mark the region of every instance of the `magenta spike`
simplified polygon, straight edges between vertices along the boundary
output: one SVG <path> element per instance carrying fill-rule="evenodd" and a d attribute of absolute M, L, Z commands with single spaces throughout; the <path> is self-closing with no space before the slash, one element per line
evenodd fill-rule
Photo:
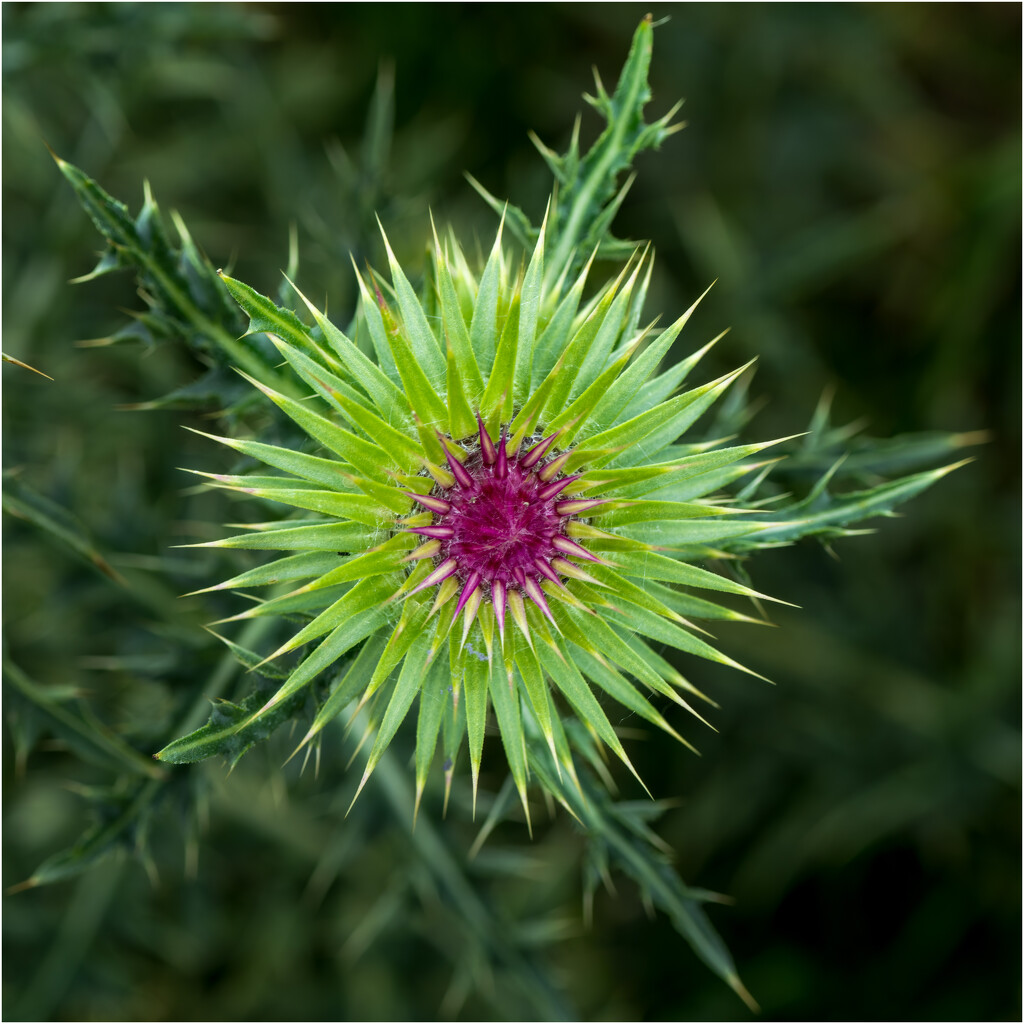
<path fill-rule="evenodd" d="M 549 481 L 560 472 L 566 464 L 572 453 L 571 451 L 566 451 L 561 454 L 548 463 L 539 470 L 537 475 L 544 481 Z"/>
<path fill-rule="evenodd" d="M 555 503 L 554 510 L 558 515 L 563 516 L 578 514 L 589 510 L 600 505 L 607 503 L 608 499 L 575 499 Z"/>
<path fill-rule="evenodd" d="M 410 528 L 406 532 L 414 533 L 431 538 L 442 539 L 448 539 L 454 536 L 454 529 L 447 526 L 428 526 L 424 527 Z"/>
<path fill-rule="evenodd" d="M 479 586 L 481 578 L 480 573 L 474 571 L 469 576 L 466 581 L 455 610 L 453 620 L 457 617 Z"/>
<path fill-rule="evenodd" d="M 534 565 L 538 571 L 548 579 L 557 585 L 564 586 L 555 569 L 543 558 L 538 557 L 534 559 Z"/>
<path fill-rule="evenodd" d="M 408 496 L 418 503 L 432 512 L 439 514 L 444 514 L 450 512 L 452 506 L 448 501 L 429 495 L 422 495 L 411 492 L 403 492 Z"/>
<path fill-rule="evenodd" d="M 552 540 L 552 546 L 565 554 L 578 558 L 590 561 L 599 562 L 603 561 L 598 556 L 594 555 L 578 544 L 566 537 L 557 534 Z"/>
<path fill-rule="evenodd" d="M 438 434 L 439 439 L 453 476 L 460 487 L 465 490 L 471 488 L 474 482 L 473 478 L 460 461 L 452 454 L 447 445 L 443 436 Z"/>
<path fill-rule="evenodd" d="M 541 501 L 545 501 L 555 496 L 567 486 L 579 478 L 578 476 L 570 476 L 548 483 L 537 492 L 536 500 Z"/>
<path fill-rule="evenodd" d="M 512 567 L 512 574 L 517 583 L 521 586 L 525 586 L 526 578 L 523 568 L 519 566 Z"/>
<path fill-rule="evenodd" d="M 527 579 L 525 586 L 526 593 L 538 606 L 546 617 L 554 623 L 554 620 L 543 593 L 540 587 L 534 579 Z"/>
<path fill-rule="evenodd" d="M 494 475 L 497 480 L 503 480 L 507 476 L 508 466 L 508 460 L 505 433 L 503 429 L 497 449 Z"/>
<path fill-rule="evenodd" d="M 485 464 L 489 466 L 494 464 L 497 458 L 497 452 L 493 442 L 484 425 L 478 413 L 479 432 L 482 456 Z"/>
<path fill-rule="evenodd" d="M 501 582 L 496 580 L 492 584 L 492 602 L 497 620 L 498 627 L 502 648 L 504 648 L 504 633 L 506 602 L 506 590 L 505 585 Z"/>
<path fill-rule="evenodd" d="M 411 596 L 419 591 L 442 582 L 449 577 L 453 575 L 458 567 L 458 561 L 454 558 L 449 558 L 439 566 L 424 580 L 409 592 L 409 596 Z"/>
<path fill-rule="evenodd" d="M 560 435 L 561 431 L 557 431 L 543 439 L 526 452 L 520 460 L 520 467 L 524 469 L 529 469 L 539 461 L 544 455 L 554 440 Z"/>

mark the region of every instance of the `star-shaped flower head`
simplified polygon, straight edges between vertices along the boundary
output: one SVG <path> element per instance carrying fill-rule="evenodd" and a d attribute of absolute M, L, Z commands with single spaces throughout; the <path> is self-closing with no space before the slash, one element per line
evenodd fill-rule
<path fill-rule="evenodd" d="M 258 722 L 330 669 L 335 676 L 304 743 L 349 705 L 372 708 L 365 727 L 375 735 L 363 782 L 418 699 L 417 786 L 420 793 L 440 735 L 450 773 L 465 734 L 476 784 L 489 705 L 525 807 L 531 734 L 542 739 L 554 770 L 575 778 L 572 751 L 561 722 L 564 707 L 632 768 L 598 693 L 681 739 L 648 694 L 692 710 L 693 689 L 660 652 L 667 646 L 732 666 L 686 617 L 745 617 L 691 594 L 692 589 L 754 595 L 746 587 L 695 565 L 727 541 L 765 527 L 710 495 L 752 469 L 751 459 L 767 445 L 717 447 L 680 441 L 686 431 L 723 393 L 744 369 L 689 389 L 684 385 L 709 345 L 666 369 L 661 366 L 693 309 L 660 332 L 640 321 L 652 263 L 641 251 L 584 300 L 592 260 L 571 280 L 545 274 L 546 234 L 542 226 L 530 258 L 516 271 L 499 229 L 488 259 L 477 277 L 456 240 L 433 237 L 432 264 L 425 295 L 417 295 L 385 240 L 391 277 L 356 272 L 363 301 L 350 338 L 305 299 L 310 326 L 236 280 L 223 279 L 256 328 L 269 333 L 297 383 L 295 395 L 252 381 L 310 439 L 306 451 L 229 438 L 218 440 L 277 471 L 276 475 L 211 476 L 215 484 L 314 515 L 213 543 L 288 554 L 220 586 L 233 588 L 310 579 L 250 608 L 234 619 L 291 614 L 307 621 L 265 661 L 305 651 L 276 693 L 251 718 Z"/>

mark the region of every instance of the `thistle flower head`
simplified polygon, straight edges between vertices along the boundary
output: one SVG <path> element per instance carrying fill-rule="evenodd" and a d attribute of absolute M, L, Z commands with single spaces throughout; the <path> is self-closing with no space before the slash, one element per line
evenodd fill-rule
<path fill-rule="evenodd" d="M 690 312 L 659 333 L 639 323 L 651 262 L 640 252 L 584 302 L 589 264 L 573 279 L 546 271 L 543 227 L 526 266 L 513 275 L 500 231 L 478 278 L 454 239 L 434 239 L 432 284 L 418 296 L 387 246 L 391 276 L 357 275 L 364 300 L 349 335 L 306 300 L 309 324 L 234 279 L 223 279 L 254 325 L 268 332 L 294 376 L 294 395 L 254 382 L 309 439 L 301 450 L 221 437 L 231 448 L 276 470 L 274 475 L 213 476 L 212 484 L 293 509 L 303 515 L 214 544 L 285 552 L 278 560 L 220 585 L 238 589 L 274 583 L 282 590 L 233 618 L 298 615 L 305 623 L 257 667 L 306 651 L 277 690 L 248 720 L 253 725 L 276 713 L 324 673 L 334 673 L 305 743 L 345 708 L 371 709 L 367 729 L 375 734 L 364 782 L 418 697 L 417 780 L 420 791 L 440 737 L 451 765 L 466 737 L 474 783 L 479 771 L 488 706 L 492 706 L 511 769 L 524 802 L 527 779 L 539 756 L 550 757 L 550 771 L 575 778 L 572 745 L 561 724 L 562 703 L 628 765 L 628 759 L 596 690 L 681 739 L 645 692 L 688 708 L 693 689 L 656 649 L 667 645 L 727 664 L 735 664 L 707 643 L 685 615 L 743 618 L 678 586 L 750 594 L 745 587 L 691 564 L 727 541 L 764 527 L 706 496 L 752 469 L 747 459 L 763 446 L 719 448 L 679 443 L 681 434 L 724 393 L 737 374 L 681 391 L 701 353 L 661 370 Z"/>

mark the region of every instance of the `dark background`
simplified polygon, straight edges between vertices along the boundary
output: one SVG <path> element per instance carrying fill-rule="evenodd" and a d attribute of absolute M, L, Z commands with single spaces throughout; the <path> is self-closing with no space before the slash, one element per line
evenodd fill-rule
<path fill-rule="evenodd" d="M 803 430 L 822 392 L 833 387 L 837 422 L 864 420 L 873 436 L 925 430 L 989 432 L 975 459 L 866 537 L 763 553 L 750 566 L 757 587 L 803 607 L 771 612 L 779 628 L 721 627 L 719 646 L 778 685 L 698 664 L 684 670 L 722 704 L 696 758 L 653 736 L 634 738 L 635 763 L 657 797 L 677 800 L 658 823 L 685 880 L 735 898 L 711 911 L 766 1019 L 1009 1020 L 1020 1019 L 1019 480 L 1020 452 L 1020 6 L 1015 4 L 667 5 L 657 9 L 650 120 L 683 96 L 688 128 L 636 162 L 639 176 L 616 224 L 619 236 L 653 239 L 658 259 L 647 312 L 674 318 L 715 278 L 718 282 L 686 331 L 693 348 L 732 325 L 704 368 L 709 377 L 759 355 L 750 441 Z M 51 374 L 53 383 L 5 364 L 4 465 L 76 515 L 145 600 L 133 602 L 22 522 L 10 526 L 5 547 L 6 639 L 13 658 L 40 683 L 84 691 L 96 713 L 145 752 L 175 706 L 175 675 L 204 618 L 174 595 L 212 582 L 208 564 L 168 545 L 193 538 L 181 520 L 231 518 L 212 498 L 189 496 L 180 466 L 209 467 L 210 447 L 178 425 L 211 426 L 192 413 L 116 411 L 194 379 L 200 367 L 178 348 L 75 347 L 113 332 L 138 303 L 126 274 L 71 288 L 66 280 L 89 271 L 99 242 L 42 144 L 44 140 L 137 211 L 145 177 L 165 209 L 178 209 L 209 258 L 265 292 L 276 288 L 294 221 L 300 244 L 300 287 L 343 322 L 352 307 L 350 254 L 381 263 L 373 213 L 378 210 L 401 260 L 419 265 L 432 213 L 487 248 L 495 219 L 461 176 L 465 170 L 539 220 L 551 181 L 526 132 L 562 149 L 595 65 L 611 90 L 644 5 L 23 4 L 5 3 L 4 18 L 4 351 Z M 417 887 L 402 831 L 368 809 L 348 834 L 342 816 L 356 778 L 328 749 L 319 778 L 282 772 L 274 746 L 252 753 L 227 781 L 222 765 L 207 766 L 211 805 L 194 872 L 185 877 L 180 830 L 166 815 L 150 837 L 156 885 L 135 861 L 108 859 L 80 879 L 6 898 L 5 1019 L 427 1019 L 457 1012 L 470 1020 L 529 1014 L 471 985 L 462 1009 L 457 981 L 476 951 Z M 515 928 L 535 920 L 536 955 L 579 1019 L 745 1019 L 742 1004 L 696 961 L 665 918 L 650 919 L 629 882 L 598 898 L 590 928 L 580 914 L 580 836 L 560 817 L 529 843 L 520 825 L 504 823 L 472 865 L 464 860 L 475 833 L 460 793 L 444 824 L 435 800 L 425 810 L 467 877 Z M 111 781 L 42 736 L 25 758 L 7 736 L 4 885 L 18 882 L 89 823 L 81 790 Z M 394 73 L 395 133 L 386 159 L 362 138 L 376 80 Z M 500 756 L 485 757 L 485 789 L 501 785 Z M 594 139 L 599 118 L 586 108 L 581 135 Z"/>

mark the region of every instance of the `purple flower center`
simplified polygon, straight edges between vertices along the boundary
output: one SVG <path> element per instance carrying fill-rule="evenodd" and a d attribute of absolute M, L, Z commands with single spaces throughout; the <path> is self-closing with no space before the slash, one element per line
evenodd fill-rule
<path fill-rule="evenodd" d="M 546 616 L 551 617 L 541 586 L 544 580 L 562 586 L 560 574 L 590 579 L 568 560 L 566 556 L 594 562 L 601 560 L 567 536 L 568 520 L 602 501 L 559 498 L 562 491 L 580 477 L 560 475 L 570 456 L 568 451 L 546 460 L 545 455 L 559 435 L 553 433 L 523 452 L 509 452 L 504 430 L 496 445 L 481 422 L 479 449 L 460 459 L 442 439 L 454 483 L 429 495 L 409 494 L 434 515 L 433 524 L 411 530 L 431 539 L 418 557 L 433 556 L 436 568 L 410 594 L 454 577 L 463 584 L 455 615 L 468 605 L 466 630 L 482 598 L 489 596 L 503 632 L 506 603 L 510 601 L 514 615 L 524 615 L 523 597 L 532 600 Z"/>
<path fill-rule="evenodd" d="M 555 536 L 563 534 L 564 517 L 555 510 L 556 497 L 539 497 L 546 485 L 534 470 L 522 468 L 519 458 L 507 460 L 505 477 L 497 478 L 495 465 L 488 466 L 479 452 L 462 464 L 470 478 L 465 487 L 458 482 L 443 494 L 451 506 L 450 511 L 436 517 L 437 525 L 452 527 L 453 537 L 442 541 L 440 556 L 442 560 L 453 557 L 458 561 L 457 574 L 464 579 L 477 572 L 484 584 L 502 583 L 506 587 L 523 586 L 527 576 L 538 579 L 543 575 L 537 567 L 538 558 L 550 559 L 558 554 L 552 543 Z"/>

